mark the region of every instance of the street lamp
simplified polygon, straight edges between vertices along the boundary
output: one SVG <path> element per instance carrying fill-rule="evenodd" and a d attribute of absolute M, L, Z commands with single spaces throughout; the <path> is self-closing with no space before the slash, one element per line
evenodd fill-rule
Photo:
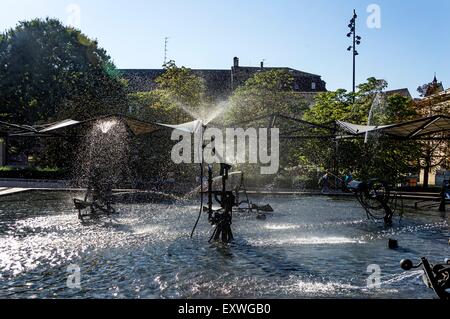
<path fill-rule="evenodd" d="M 356 78 L 356 58 L 359 54 L 357 50 L 356 49 L 357 45 L 361 45 L 361 38 L 360 36 L 356 34 L 356 20 L 358 17 L 356 13 L 356 10 L 353 11 L 353 16 L 349 23 L 348 27 L 350 31 L 347 35 L 348 38 L 353 38 L 353 44 L 346 49 L 351 52 L 352 52 L 353 58 L 353 83 L 352 87 L 353 97 L 353 103 L 355 100 Z"/>

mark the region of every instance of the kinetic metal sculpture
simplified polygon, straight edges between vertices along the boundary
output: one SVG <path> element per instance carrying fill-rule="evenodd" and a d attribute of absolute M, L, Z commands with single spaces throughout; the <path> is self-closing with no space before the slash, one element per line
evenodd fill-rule
<path fill-rule="evenodd" d="M 108 182 L 102 182 L 102 179 L 98 176 L 91 176 L 89 184 L 83 201 L 76 198 L 73 199 L 75 207 L 78 211 L 78 218 L 83 221 L 87 217 L 92 219 L 96 219 L 103 215 L 108 217 L 114 214 L 117 214 L 116 210 L 113 207 L 113 196 L 111 186 Z"/>
<path fill-rule="evenodd" d="M 215 228 L 209 241 L 215 240 L 227 243 L 231 242 L 234 238 L 231 228 L 233 216 L 233 210 L 253 212 L 255 210 L 259 219 L 264 219 L 265 215 L 261 212 L 273 212 L 272 206 L 268 205 L 261 207 L 257 205 L 250 203 L 243 183 L 244 179 L 242 172 L 230 172 L 232 166 L 216 152 L 214 136 L 210 141 L 204 141 L 204 133 L 208 126 L 200 120 L 197 120 L 192 122 L 176 125 L 158 124 L 158 125 L 194 135 L 201 140 L 196 144 L 199 146 L 200 164 L 200 208 L 198 216 L 194 226 L 191 232 L 192 237 L 199 223 L 202 213 L 206 212 L 208 215 L 208 220 Z M 205 150 L 208 146 L 211 152 L 218 159 L 220 167 L 220 173 L 218 177 L 213 178 L 213 167 L 211 164 L 207 166 L 208 174 L 207 180 L 208 186 L 206 191 L 204 185 Z M 246 198 L 244 201 L 239 201 L 240 193 L 243 193 Z M 218 209 L 213 208 L 214 200 L 220 205 Z M 230 180 L 232 176 L 239 181 L 233 184 Z M 207 207 L 204 206 L 204 196 L 207 195 Z"/>
<path fill-rule="evenodd" d="M 209 241 L 216 240 L 220 240 L 225 243 L 231 242 L 234 239 L 231 228 L 233 216 L 233 210 L 240 212 L 250 212 L 257 211 L 257 219 L 265 219 L 265 212 L 273 212 L 273 208 L 269 205 L 259 206 L 250 202 L 243 182 L 244 177 L 242 172 L 229 172 L 232 166 L 227 164 L 220 164 L 220 176 L 217 178 L 213 178 L 213 169 L 211 165 L 208 165 L 208 186 L 207 191 L 202 193 L 207 195 L 207 206 L 201 209 L 208 214 L 208 220 L 215 228 Z M 221 206 L 218 210 L 213 208 L 214 200 Z M 229 180 L 233 175 L 238 181 L 234 184 Z M 216 188 L 214 184 L 219 180 L 222 186 Z M 243 193 L 246 199 L 240 202 L 240 194 Z"/>
<path fill-rule="evenodd" d="M 401 261 L 400 265 L 402 269 L 408 271 L 414 268 L 419 268 L 421 265 L 424 271 L 423 280 L 427 287 L 433 289 L 438 297 L 443 300 L 450 300 L 450 260 L 447 258 L 443 264 L 438 264 L 434 265 L 430 264 L 427 258 L 423 257 L 420 264 L 414 265 L 412 261 L 407 259 Z"/>
<path fill-rule="evenodd" d="M 394 214 L 398 207 L 399 198 L 400 200 L 402 215 L 403 209 L 403 201 L 401 195 L 395 193 L 391 193 L 389 186 L 384 182 L 374 179 L 367 182 L 356 181 L 352 181 L 346 184 L 347 189 L 354 193 L 358 201 L 365 210 L 368 218 L 376 221 L 382 219 L 386 225 L 391 225 Z M 381 211 L 385 214 L 381 217 L 376 213 Z"/>
<path fill-rule="evenodd" d="M 439 211 L 444 212 L 446 211 L 446 207 L 447 201 L 450 201 L 450 180 L 445 180 L 442 185 L 440 196 L 440 200 Z"/>
<path fill-rule="evenodd" d="M 73 198 L 75 208 L 78 212 L 78 218 L 83 221 L 87 218 L 97 219 L 103 216 L 110 216 L 117 213 L 113 206 L 114 198 L 112 188 L 120 180 L 120 176 L 128 160 L 127 137 L 150 134 L 159 130 L 159 126 L 122 115 L 117 114 L 95 118 L 84 121 L 66 120 L 48 125 L 41 129 L 36 129 L 32 136 L 67 138 L 73 138 L 82 139 L 80 157 L 76 160 L 81 163 L 81 167 L 77 171 L 77 178 L 82 180 L 81 184 L 86 186 L 86 193 L 83 199 Z M 29 131 L 22 134 L 30 135 Z"/>
<path fill-rule="evenodd" d="M 206 209 L 208 215 L 208 219 L 211 224 L 216 226 L 209 241 L 221 239 L 222 242 L 227 243 L 231 242 L 234 239 L 231 227 L 233 215 L 233 207 L 237 205 L 235 196 L 232 191 L 227 191 L 227 186 L 226 184 L 229 177 L 229 171 L 232 167 L 227 164 L 220 164 L 220 176 L 222 183 L 222 189 L 219 191 L 213 191 L 212 165 L 208 165 L 208 189 L 207 193 L 208 197 L 208 205 Z M 217 210 L 213 210 L 213 195 L 215 200 L 219 203 L 221 208 Z"/>

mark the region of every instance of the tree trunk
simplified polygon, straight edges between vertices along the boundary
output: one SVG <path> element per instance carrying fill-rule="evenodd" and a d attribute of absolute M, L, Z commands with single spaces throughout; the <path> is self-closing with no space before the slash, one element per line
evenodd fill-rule
<path fill-rule="evenodd" d="M 423 186 L 424 188 L 428 188 L 429 186 L 429 180 L 430 166 L 427 165 L 424 169 L 424 175 Z"/>
<path fill-rule="evenodd" d="M 0 145 L 1 150 L 0 151 L 0 166 L 7 166 L 8 164 L 8 138 L 5 134 L 5 136 L 0 136 L 0 140 L 1 138 L 3 141 Z"/>

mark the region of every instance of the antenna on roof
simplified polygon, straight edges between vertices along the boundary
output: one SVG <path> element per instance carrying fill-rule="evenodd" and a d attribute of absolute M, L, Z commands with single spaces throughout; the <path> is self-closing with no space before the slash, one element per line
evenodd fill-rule
<path fill-rule="evenodd" d="M 164 66 L 167 62 L 168 50 L 168 47 L 169 37 L 165 37 L 164 53 Z"/>

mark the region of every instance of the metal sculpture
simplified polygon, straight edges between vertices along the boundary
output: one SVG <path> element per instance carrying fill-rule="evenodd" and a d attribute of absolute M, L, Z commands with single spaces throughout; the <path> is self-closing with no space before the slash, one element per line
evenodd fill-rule
<path fill-rule="evenodd" d="M 450 201 L 450 180 L 445 180 L 442 185 L 440 196 L 440 200 L 439 211 L 441 212 L 445 212 L 446 210 L 446 205 L 447 201 Z"/>
<path fill-rule="evenodd" d="M 375 221 L 383 220 L 386 225 L 391 225 L 393 217 L 400 203 L 401 215 L 403 214 L 403 200 L 400 194 L 391 191 L 387 183 L 374 179 L 372 179 L 367 182 L 355 181 L 350 181 L 345 185 L 348 190 L 354 193 L 355 197 L 366 212 L 368 218 Z M 384 215 L 380 216 L 378 212 L 384 212 Z"/>
<path fill-rule="evenodd" d="M 88 186 L 84 199 L 85 200 L 81 200 L 76 198 L 73 199 L 75 207 L 78 211 L 78 217 L 82 222 L 86 218 L 97 219 L 101 216 L 110 216 L 117 213 L 113 206 L 113 197 L 112 190 L 109 184 L 105 183 L 100 183 L 99 180 L 92 180 L 90 185 Z"/>
<path fill-rule="evenodd" d="M 225 243 L 230 243 L 234 238 L 231 227 L 233 219 L 233 214 L 237 212 L 257 212 L 257 219 L 266 219 L 265 213 L 273 212 L 273 208 L 268 204 L 264 206 L 260 206 L 249 201 L 244 182 L 244 174 L 241 172 L 230 172 L 232 166 L 221 162 L 219 176 L 213 178 L 213 165 L 208 165 L 207 189 L 204 190 L 202 182 L 201 191 L 201 212 L 206 212 L 208 216 L 208 220 L 211 225 L 215 226 L 214 230 L 209 240 L 210 243 L 213 240 Z M 207 195 L 207 205 L 203 207 L 203 196 Z M 192 231 L 191 238 L 199 222 L 199 217 Z M 233 177 L 239 181 L 233 184 L 230 180 Z M 218 203 L 220 208 L 214 208 L 214 202 Z M 241 193 L 246 198 L 240 201 Z M 219 186 L 216 186 L 217 182 L 221 182 Z"/>
<path fill-rule="evenodd" d="M 443 264 L 437 264 L 433 265 L 429 262 L 427 258 L 423 257 L 418 265 L 414 265 L 412 261 L 407 259 L 401 261 L 400 264 L 401 268 L 406 271 L 417 268 L 422 267 L 424 271 L 423 280 L 427 287 L 434 290 L 434 291 L 439 298 L 443 300 L 450 300 L 450 260 L 447 258 Z"/>
<path fill-rule="evenodd" d="M 211 224 L 215 226 L 213 233 L 209 241 L 221 239 L 222 242 L 227 243 L 231 242 L 234 238 L 231 228 L 233 215 L 233 208 L 237 205 L 235 196 L 232 191 L 227 191 L 227 186 L 226 184 L 229 177 L 229 171 L 232 167 L 227 164 L 220 164 L 220 177 L 222 181 L 222 188 L 219 192 L 212 189 L 213 185 L 212 168 L 211 164 L 208 167 L 208 205 L 206 209 L 208 214 L 208 219 Z M 220 205 L 220 209 L 214 210 L 213 207 L 213 197 Z"/>

